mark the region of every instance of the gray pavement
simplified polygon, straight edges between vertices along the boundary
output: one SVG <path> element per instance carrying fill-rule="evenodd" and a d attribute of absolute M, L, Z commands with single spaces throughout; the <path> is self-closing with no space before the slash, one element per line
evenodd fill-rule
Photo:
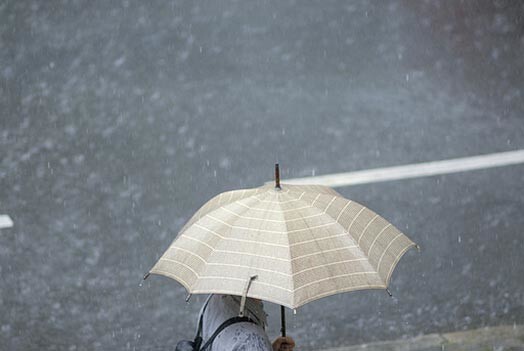
<path fill-rule="evenodd" d="M 184 289 L 172 280 L 152 276 L 142 288 L 137 285 L 191 214 L 210 197 L 225 190 L 257 186 L 270 179 L 275 161 L 281 162 L 282 179 L 443 159 L 524 148 L 523 94 L 524 56 L 523 4 L 516 1 L 392 1 L 385 4 L 369 1 L 212 1 L 141 2 L 137 1 L 4 1 L 0 1 L 0 213 L 10 214 L 16 226 L 0 230 L 0 345 L 7 350 L 129 350 L 168 349 L 182 338 L 191 337 L 201 297 L 184 304 Z M 488 326 L 524 324 L 523 240 L 524 165 L 489 170 L 338 189 L 342 194 L 367 205 L 395 224 L 423 248 L 421 253 L 409 252 L 399 265 L 392 282 L 393 299 L 379 291 L 364 291 L 321 299 L 289 315 L 289 330 L 304 350 L 364 343 Z M 268 305 L 271 336 L 278 334 L 278 306 Z"/>
<path fill-rule="evenodd" d="M 506 351 L 519 351 L 524 350 L 524 328 L 518 324 L 511 326 L 505 326 L 491 327 L 448 333 L 422 335 L 417 337 L 398 340 L 378 342 L 339 348 L 326 349 L 323 351 L 431 351 L 485 351 L 489 350 Z"/>

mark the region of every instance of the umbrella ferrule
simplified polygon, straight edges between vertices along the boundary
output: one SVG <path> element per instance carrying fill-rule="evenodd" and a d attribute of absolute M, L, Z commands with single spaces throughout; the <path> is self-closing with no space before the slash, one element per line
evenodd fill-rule
<path fill-rule="evenodd" d="M 252 275 L 247 281 L 245 286 L 241 300 L 240 307 L 239 316 L 242 317 L 244 316 L 245 302 L 246 304 L 247 294 L 253 280 L 257 279 L 258 275 Z"/>

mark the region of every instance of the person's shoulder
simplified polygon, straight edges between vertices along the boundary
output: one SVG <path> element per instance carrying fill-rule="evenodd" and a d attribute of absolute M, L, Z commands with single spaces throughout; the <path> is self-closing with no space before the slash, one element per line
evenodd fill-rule
<path fill-rule="evenodd" d="M 272 351 L 272 347 L 267 335 L 261 326 L 248 322 L 240 322 L 232 325 L 225 329 L 218 335 L 213 344 L 213 351 Z"/>

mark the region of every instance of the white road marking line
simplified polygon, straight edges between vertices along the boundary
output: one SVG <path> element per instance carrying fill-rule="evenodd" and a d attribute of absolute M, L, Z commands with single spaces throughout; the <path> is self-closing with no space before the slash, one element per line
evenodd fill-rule
<path fill-rule="evenodd" d="M 7 215 L 0 215 L 0 229 L 4 228 L 8 228 L 13 227 L 14 224 L 11 218 Z"/>
<path fill-rule="evenodd" d="M 461 172 L 519 164 L 524 162 L 524 150 L 512 151 L 445 160 L 373 169 L 342 173 L 330 174 L 312 177 L 297 178 L 284 180 L 284 183 L 297 185 L 304 184 L 311 184 L 322 185 L 332 187 L 340 187 L 353 185 L 421 177 Z"/>

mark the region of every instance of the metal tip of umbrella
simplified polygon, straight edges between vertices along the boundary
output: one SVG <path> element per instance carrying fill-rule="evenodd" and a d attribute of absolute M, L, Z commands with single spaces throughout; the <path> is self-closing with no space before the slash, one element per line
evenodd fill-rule
<path fill-rule="evenodd" d="M 275 189 L 281 190 L 280 182 L 280 178 L 279 165 L 277 162 L 275 165 Z"/>
<path fill-rule="evenodd" d="M 420 254 L 421 251 L 421 247 L 417 244 L 415 244 L 415 247 Z"/>
<path fill-rule="evenodd" d="M 145 274 L 142 280 L 139 284 L 139 287 L 142 287 L 143 286 L 143 282 L 150 276 L 150 273 L 149 272 Z"/>
<path fill-rule="evenodd" d="M 185 302 L 188 303 L 189 303 L 190 300 L 192 296 L 192 294 L 188 294 L 185 299 Z"/>
<path fill-rule="evenodd" d="M 386 287 L 386 291 L 391 298 L 393 296 L 389 289 L 387 288 Z"/>

